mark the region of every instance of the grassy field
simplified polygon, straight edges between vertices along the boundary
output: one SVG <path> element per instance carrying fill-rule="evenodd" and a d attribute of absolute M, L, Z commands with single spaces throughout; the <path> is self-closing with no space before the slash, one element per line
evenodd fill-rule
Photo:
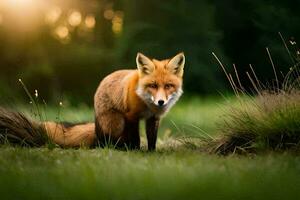
<path fill-rule="evenodd" d="M 265 153 L 257 155 L 240 156 L 234 155 L 224 157 L 205 153 L 199 151 L 180 144 L 178 137 L 187 136 L 214 137 L 218 135 L 222 127 L 215 125 L 221 123 L 229 105 L 238 104 L 233 98 L 226 99 L 200 98 L 183 98 L 171 111 L 163 121 L 159 135 L 158 148 L 156 152 L 150 153 L 144 150 L 127 152 L 110 149 L 81 149 L 15 148 L 5 145 L 0 148 L 0 187 L 1 199 L 297 199 L 300 194 L 300 156 L 289 153 Z M 51 120 L 71 121 L 75 122 L 82 121 L 93 121 L 93 110 L 86 106 L 74 108 L 66 106 L 61 107 L 46 107 L 44 118 Z M 20 106 L 21 110 L 29 111 L 28 106 Z M 142 143 L 145 149 L 145 138 Z"/>
<path fill-rule="evenodd" d="M 226 97 L 222 98 L 208 97 L 204 98 L 196 97 L 185 97 L 180 100 L 162 120 L 159 132 L 159 136 L 161 137 L 173 135 L 194 135 L 205 134 L 216 135 L 218 127 L 215 125 L 222 121 L 222 117 L 225 113 L 228 106 L 231 105 L 237 105 L 237 100 L 233 97 Z M 90 122 L 94 121 L 94 115 L 93 108 L 86 105 L 81 105 L 77 107 L 72 107 L 66 106 L 63 102 L 63 106 L 56 105 L 46 106 L 40 105 L 42 120 L 66 121 L 71 122 Z M 18 105 L 17 109 L 38 120 L 40 118 L 36 113 L 32 106 Z M 145 123 L 141 122 L 142 136 Z"/>

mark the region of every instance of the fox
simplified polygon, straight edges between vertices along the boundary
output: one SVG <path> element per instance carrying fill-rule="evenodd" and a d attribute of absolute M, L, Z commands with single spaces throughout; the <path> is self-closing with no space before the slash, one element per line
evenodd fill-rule
<path fill-rule="evenodd" d="M 71 148 L 84 146 L 92 148 L 98 146 L 104 147 L 108 144 L 112 144 L 118 148 L 140 149 L 140 144 L 139 121 L 145 120 L 146 129 L 147 145 L 149 151 L 154 151 L 156 147 L 157 134 L 161 118 L 170 110 L 181 96 L 183 92 L 182 86 L 185 62 L 185 54 L 182 52 L 169 59 L 162 60 L 152 59 L 141 53 L 137 53 L 136 60 L 136 69 L 130 69 L 118 70 L 106 76 L 100 83 L 94 96 L 94 111 L 95 123 L 88 123 L 74 124 L 48 121 L 42 122 L 33 121 L 21 113 L 5 109 L 0 107 L 0 142 L 7 141 L 12 144 L 32 146 L 41 146 L 50 141 L 59 146 L 65 148 Z"/>
<path fill-rule="evenodd" d="M 182 81 L 185 62 L 185 57 L 183 53 L 179 53 L 173 58 L 160 61 L 155 59 L 151 59 L 139 52 L 136 57 L 137 70 L 119 70 L 109 75 L 102 80 L 94 96 L 95 122 L 95 132 L 100 144 L 104 141 L 109 141 L 118 146 L 126 146 L 131 149 L 140 149 L 139 121 L 144 118 L 146 122 L 146 134 L 148 146 L 148 150 L 155 150 L 156 146 L 157 134 L 161 117 L 169 111 L 182 94 Z"/>

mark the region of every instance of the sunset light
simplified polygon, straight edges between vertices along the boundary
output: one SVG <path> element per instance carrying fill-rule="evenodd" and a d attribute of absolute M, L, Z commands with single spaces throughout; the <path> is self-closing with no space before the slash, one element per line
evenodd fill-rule
<path fill-rule="evenodd" d="M 147 200 L 200 200 L 296 200 L 300 197 L 300 0 L 242 0 L 232 1 L 218 0 L 73 0 L 0 0 L 0 200 L 64 200 L 98 199 Z"/>
<path fill-rule="evenodd" d="M 67 0 L 63 1 L 57 0 L 0 0 L 0 26 L 7 35 L 12 38 L 18 38 L 26 40 L 26 38 L 31 37 L 31 38 L 36 37 L 44 30 L 49 29 L 49 34 L 56 39 L 64 44 L 69 43 L 72 39 L 77 38 L 71 36 L 76 35 L 85 40 L 90 40 L 93 36 L 97 22 L 96 15 L 100 16 L 109 21 L 109 26 L 115 34 L 119 34 L 122 32 L 123 20 L 123 14 L 121 11 L 115 10 L 110 6 L 103 11 L 95 12 L 99 5 L 94 1 L 95 4 L 85 5 L 82 1 L 81 3 L 77 0 Z"/>
<path fill-rule="evenodd" d="M 1 3 L 4 7 L 8 7 L 12 9 L 25 8 L 31 7 L 35 7 L 37 5 L 35 4 L 42 1 L 39 0 L 2 0 L 2 3 Z"/>
<path fill-rule="evenodd" d="M 1 8 L 6 12 L 13 13 L 13 14 L 25 17 L 29 14 L 30 15 L 37 12 L 39 9 L 43 7 L 44 3 L 44 1 L 42 0 L 1 0 L 0 3 L 0 8 Z"/>
<path fill-rule="evenodd" d="M 40 10 L 43 6 L 43 0 L 1 0 L 0 3 L 0 16 L 2 12 L 2 18 L 1 16 L 0 23 L 1 23 L 10 30 L 13 30 L 17 32 L 26 32 L 34 30 L 37 26 L 40 20 L 39 18 L 39 14 Z"/>

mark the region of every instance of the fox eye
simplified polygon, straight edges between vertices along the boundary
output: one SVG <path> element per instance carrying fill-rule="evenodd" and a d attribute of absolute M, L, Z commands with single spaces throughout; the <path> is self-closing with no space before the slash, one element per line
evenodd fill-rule
<path fill-rule="evenodd" d="M 170 89 L 171 88 L 175 86 L 172 84 L 166 84 L 165 87 L 165 89 Z"/>
<path fill-rule="evenodd" d="M 148 87 L 155 89 L 159 88 L 158 87 L 158 85 L 154 83 L 153 84 L 149 84 Z"/>

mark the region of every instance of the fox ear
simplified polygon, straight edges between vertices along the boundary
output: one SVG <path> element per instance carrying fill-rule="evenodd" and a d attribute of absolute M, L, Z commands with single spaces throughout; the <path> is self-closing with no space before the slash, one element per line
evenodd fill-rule
<path fill-rule="evenodd" d="M 136 62 L 138 70 L 140 74 L 145 75 L 152 73 L 154 71 L 155 67 L 152 61 L 147 57 L 141 53 L 138 53 L 136 58 Z"/>
<path fill-rule="evenodd" d="M 167 67 L 170 71 L 180 77 L 184 76 L 183 75 L 183 73 L 185 62 L 185 57 L 183 52 L 182 52 L 178 54 L 174 57 L 168 62 Z"/>

